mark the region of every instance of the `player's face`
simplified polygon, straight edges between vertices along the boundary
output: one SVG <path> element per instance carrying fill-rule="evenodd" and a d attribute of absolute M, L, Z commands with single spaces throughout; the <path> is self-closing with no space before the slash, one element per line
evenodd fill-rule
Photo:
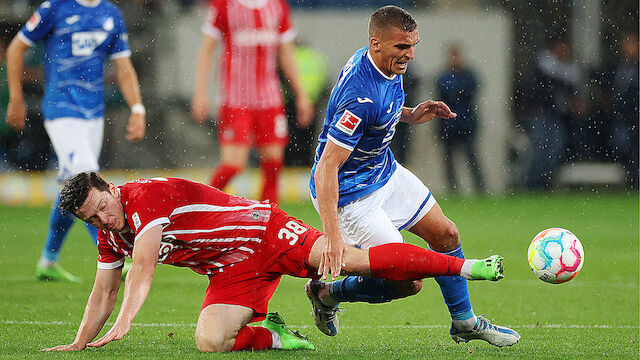
<path fill-rule="evenodd" d="M 396 74 L 401 75 L 407 71 L 408 63 L 415 58 L 415 47 L 420 40 L 417 27 L 414 31 L 406 32 L 396 27 L 392 27 L 385 31 L 378 37 L 372 37 L 370 40 L 370 46 L 372 57 L 382 72 L 389 76 Z"/>
<path fill-rule="evenodd" d="M 124 210 L 115 185 L 110 182 L 108 191 L 100 191 L 95 188 L 91 188 L 83 205 L 78 209 L 77 214 L 79 218 L 99 229 L 104 230 L 118 232 L 122 231 L 126 227 L 126 222 L 124 216 Z"/>

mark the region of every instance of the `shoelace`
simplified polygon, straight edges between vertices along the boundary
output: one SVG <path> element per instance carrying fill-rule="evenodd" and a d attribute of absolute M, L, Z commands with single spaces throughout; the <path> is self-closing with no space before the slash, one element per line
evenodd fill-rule
<path fill-rule="evenodd" d="M 337 314 L 338 313 L 342 313 L 344 312 L 344 308 L 334 307 L 332 307 L 322 304 L 322 307 L 320 311 L 321 313 L 322 314 L 326 316 L 326 321 L 328 322 L 332 322 L 335 318 Z"/>
<path fill-rule="evenodd" d="M 490 323 L 490 321 L 483 316 L 485 315 L 479 315 L 478 318 L 482 328 L 477 330 L 487 331 L 486 330 L 488 329 L 496 331 L 498 330 L 496 326 Z"/>
<path fill-rule="evenodd" d="M 309 340 L 307 335 L 303 335 L 301 334 L 297 331 L 292 331 L 293 334 L 297 337 L 302 339 Z"/>

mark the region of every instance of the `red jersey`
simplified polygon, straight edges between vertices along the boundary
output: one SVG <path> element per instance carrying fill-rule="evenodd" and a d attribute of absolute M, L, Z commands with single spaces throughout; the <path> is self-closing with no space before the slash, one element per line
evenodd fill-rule
<path fill-rule="evenodd" d="M 291 22 L 289 4 L 284 0 L 211 0 L 209 14 L 202 30 L 206 34 L 222 41 L 224 48 L 221 56 L 220 73 L 220 88 L 221 104 L 233 107 L 243 107 L 253 109 L 263 109 L 281 107 L 283 103 L 280 83 L 277 72 L 277 50 L 281 43 L 293 40 L 295 32 Z"/>
<path fill-rule="evenodd" d="M 208 275 L 223 271 L 225 267 L 244 261 L 252 255 L 257 247 L 263 240 L 272 209 L 270 203 L 260 202 L 230 195 L 210 186 L 188 180 L 172 178 L 155 178 L 151 179 L 139 179 L 118 187 L 128 227 L 119 233 L 100 231 L 98 237 L 98 269 L 113 269 L 123 264 L 125 256 L 131 256 L 135 241 L 147 230 L 157 225 L 163 227 L 158 263 L 192 268 L 195 272 Z"/>

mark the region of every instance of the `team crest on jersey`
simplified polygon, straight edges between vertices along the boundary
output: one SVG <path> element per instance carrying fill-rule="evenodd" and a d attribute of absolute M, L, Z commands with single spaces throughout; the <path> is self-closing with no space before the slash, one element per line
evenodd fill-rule
<path fill-rule="evenodd" d="M 141 226 L 141 221 L 139 216 L 137 212 L 136 212 L 132 215 L 132 219 L 134 223 L 136 230 Z"/>
<path fill-rule="evenodd" d="M 36 10 L 31 17 L 27 22 L 26 25 L 26 29 L 30 32 L 32 32 L 37 27 L 41 20 L 41 15 Z"/>
<path fill-rule="evenodd" d="M 342 116 L 338 121 L 336 125 L 337 128 L 342 131 L 349 135 L 353 135 L 356 129 L 362 120 L 362 119 L 357 116 L 348 110 L 346 110 Z"/>
<path fill-rule="evenodd" d="M 104 23 L 103 24 L 103 29 L 108 32 L 110 32 L 114 27 L 114 21 L 112 17 L 108 17 Z"/>

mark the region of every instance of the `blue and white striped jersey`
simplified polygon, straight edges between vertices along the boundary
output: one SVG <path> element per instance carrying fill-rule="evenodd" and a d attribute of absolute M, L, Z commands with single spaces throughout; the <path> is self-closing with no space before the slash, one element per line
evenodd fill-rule
<path fill-rule="evenodd" d="M 45 40 L 45 56 L 44 60 L 45 90 L 42 107 L 45 120 L 64 118 L 96 119 L 104 117 L 104 82 L 103 67 L 107 54 L 111 59 L 130 56 L 126 29 L 123 17 L 119 9 L 112 3 L 106 0 L 98 0 L 91 2 L 80 0 L 50 0 L 42 3 L 22 29 L 18 36 L 29 46 L 40 40 Z"/>
<path fill-rule="evenodd" d="M 343 67 L 337 83 L 332 91 L 326 113 L 323 130 L 319 137 L 319 144 L 316 150 L 315 161 L 311 174 L 310 187 L 312 195 L 316 198 L 315 180 L 314 176 L 317 164 L 328 140 L 353 152 L 339 170 L 338 176 L 339 186 L 339 195 L 338 206 L 343 206 L 382 187 L 388 180 L 395 170 L 395 160 L 389 146 L 395 131 L 395 127 L 400 118 L 404 101 L 404 92 L 402 84 L 402 76 L 396 75 L 388 77 L 375 65 L 368 51 L 368 47 L 364 47 L 356 52 Z"/>

